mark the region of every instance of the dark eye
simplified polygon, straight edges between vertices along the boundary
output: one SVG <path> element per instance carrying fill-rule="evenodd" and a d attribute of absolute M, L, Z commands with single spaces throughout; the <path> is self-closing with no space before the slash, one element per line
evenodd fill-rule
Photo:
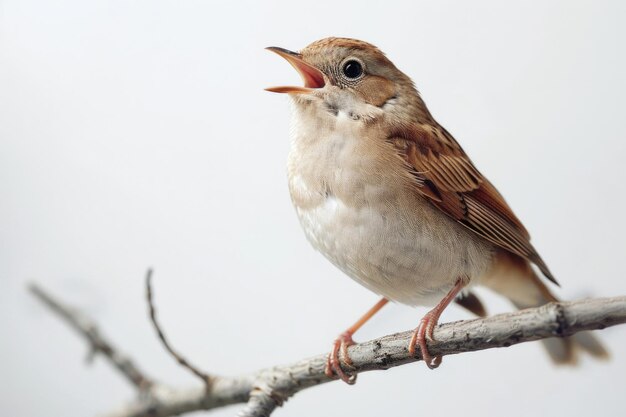
<path fill-rule="evenodd" d="M 350 60 L 345 62 L 343 66 L 343 73 L 347 78 L 351 79 L 355 79 L 359 77 L 363 74 L 363 69 L 361 63 L 355 60 Z"/>

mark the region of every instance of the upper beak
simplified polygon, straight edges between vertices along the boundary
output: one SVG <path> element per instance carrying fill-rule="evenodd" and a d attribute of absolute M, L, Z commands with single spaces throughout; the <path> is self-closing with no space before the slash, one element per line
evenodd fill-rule
<path fill-rule="evenodd" d="M 313 66 L 305 62 L 302 58 L 301 54 L 277 47 L 267 47 L 266 49 L 276 53 L 285 59 L 298 71 L 304 82 L 304 87 L 292 86 L 283 86 L 266 88 L 267 91 L 281 93 L 310 93 L 315 89 L 324 87 L 325 85 L 324 76 L 322 72 Z"/>

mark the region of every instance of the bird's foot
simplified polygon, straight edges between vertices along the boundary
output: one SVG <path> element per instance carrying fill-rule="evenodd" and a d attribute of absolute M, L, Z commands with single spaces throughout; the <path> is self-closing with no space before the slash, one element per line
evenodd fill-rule
<path fill-rule="evenodd" d="M 422 318 L 419 325 L 415 330 L 409 344 L 409 354 L 414 357 L 416 346 L 419 346 L 422 358 L 430 369 L 435 369 L 442 363 L 442 356 L 433 357 L 430 353 L 427 346 L 427 341 L 433 342 L 433 332 L 443 311 L 458 294 L 467 283 L 467 280 L 459 278 L 452 289 L 448 293 L 439 303 Z"/>
<path fill-rule="evenodd" d="M 419 325 L 415 330 L 412 336 L 409 346 L 409 355 L 414 356 L 415 354 L 416 346 L 419 346 L 420 352 L 423 360 L 430 369 L 435 369 L 442 363 L 442 356 L 437 356 L 433 357 L 430 353 L 427 346 L 427 341 L 433 341 L 433 331 L 438 322 L 438 316 L 436 311 L 430 311 L 422 318 Z"/>
<path fill-rule="evenodd" d="M 352 333 L 346 331 L 339 336 L 334 342 L 333 347 L 327 358 L 325 373 L 328 377 L 334 379 L 337 377 L 349 385 L 353 385 L 356 381 L 357 375 L 344 370 L 341 363 L 341 359 L 343 359 L 344 367 L 354 369 L 352 362 L 348 354 L 347 348 L 355 343 L 352 338 Z"/>

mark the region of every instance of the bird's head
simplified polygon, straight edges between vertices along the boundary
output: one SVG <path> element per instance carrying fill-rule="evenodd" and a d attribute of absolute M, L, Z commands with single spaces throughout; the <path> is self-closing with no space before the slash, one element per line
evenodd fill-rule
<path fill-rule="evenodd" d="M 304 82 L 304 86 L 284 86 L 267 88 L 267 91 L 290 94 L 296 103 L 304 104 L 315 102 L 332 112 L 345 112 L 356 118 L 361 115 L 370 117 L 384 114 L 397 113 L 399 103 L 406 109 L 421 102 L 411 80 L 396 67 L 377 47 L 359 40 L 343 38 L 325 38 L 309 45 L 299 52 L 292 52 L 283 48 L 273 47 L 266 48 L 286 59 L 300 74 Z"/>

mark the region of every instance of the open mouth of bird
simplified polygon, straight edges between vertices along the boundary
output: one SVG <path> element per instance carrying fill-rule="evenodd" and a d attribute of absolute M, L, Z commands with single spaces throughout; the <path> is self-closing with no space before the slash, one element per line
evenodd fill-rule
<path fill-rule="evenodd" d="M 325 82 L 323 73 L 313 66 L 303 60 L 301 54 L 278 47 L 268 47 L 267 49 L 279 55 L 289 62 L 299 73 L 304 83 L 304 86 L 279 86 L 266 88 L 267 91 L 279 93 L 307 94 L 325 86 Z"/>

